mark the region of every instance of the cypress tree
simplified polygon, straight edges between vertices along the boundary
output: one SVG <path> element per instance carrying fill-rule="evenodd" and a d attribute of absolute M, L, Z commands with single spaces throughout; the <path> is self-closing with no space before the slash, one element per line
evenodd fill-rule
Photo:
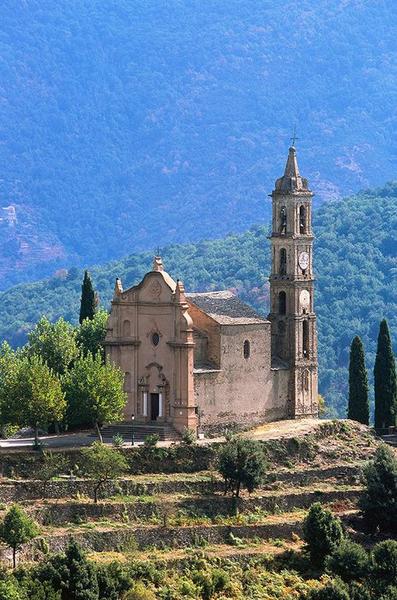
<path fill-rule="evenodd" d="M 365 359 L 364 348 L 360 337 L 356 336 L 352 341 L 350 353 L 349 372 L 349 388 L 348 411 L 348 418 L 359 422 L 366 425 L 369 425 L 369 410 L 368 387 L 368 382 L 367 373 L 365 365 Z"/>
<path fill-rule="evenodd" d="M 93 287 L 91 277 L 86 269 L 82 286 L 81 302 L 80 305 L 80 314 L 79 319 L 80 325 L 87 318 L 91 320 L 93 319 L 96 311 L 97 300 L 95 292 Z"/>
<path fill-rule="evenodd" d="M 383 319 L 380 324 L 376 357 L 374 371 L 375 401 L 375 428 L 384 428 L 396 425 L 397 391 L 397 380 L 395 362 L 387 321 Z"/>

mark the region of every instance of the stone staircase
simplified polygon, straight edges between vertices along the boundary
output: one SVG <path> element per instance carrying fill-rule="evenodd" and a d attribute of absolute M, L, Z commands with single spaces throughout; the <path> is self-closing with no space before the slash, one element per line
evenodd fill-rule
<path fill-rule="evenodd" d="M 158 435 L 160 441 L 180 441 L 181 437 L 179 433 L 168 423 L 158 423 L 154 422 L 148 423 L 137 423 L 123 422 L 104 426 L 101 431 L 104 441 L 111 441 L 115 435 L 121 435 L 126 443 L 131 442 L 133 431 L 134 437 L 134 442 L 143 442 L 146 436 L 154 434 Z"/>

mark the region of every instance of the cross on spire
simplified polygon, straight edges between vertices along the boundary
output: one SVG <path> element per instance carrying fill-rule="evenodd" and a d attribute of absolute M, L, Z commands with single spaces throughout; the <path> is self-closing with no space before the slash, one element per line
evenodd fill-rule
<path fill-rule="evenodd" d="M 295 142 L 299 139 L 296 134 L 296 125 L 294 125 L 293 135 L 291 139 L 291 143 L 292 147 L 295 147 Z"/>

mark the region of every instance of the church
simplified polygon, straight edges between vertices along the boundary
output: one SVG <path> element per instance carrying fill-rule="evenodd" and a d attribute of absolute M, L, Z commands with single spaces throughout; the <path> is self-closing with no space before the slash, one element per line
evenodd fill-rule
<path fill-rule="evenodd" d="M 181 281 L 168 274 L 160 256 L 155 256 L 152 268 L 137 285 L 125 290 L 117 278 L 108 322 L 105 346 L 107 359 L 120 367 L 125 374 L 124 386 L 127 397 L 125 420 L 130 421 L 133 415 L 135 423 L 165 425 L 181 433 L 187 429 L 214 434 L 227 428 L 238 429 L 280 419 L 318 416 L 318 373 L 316 319 L 314 304 L 312 196 L 307 180 L 300 175 L 295 147 L 291 146 L 283 176 L 277 180 L 272 195 L 272 213 L 270 295 L 270 311 L 266 320 L 228 290 L 189 294 Z"/>

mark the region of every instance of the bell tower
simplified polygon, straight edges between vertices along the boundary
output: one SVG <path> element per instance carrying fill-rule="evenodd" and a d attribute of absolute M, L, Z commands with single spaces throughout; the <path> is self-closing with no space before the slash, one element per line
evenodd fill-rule
<path fill-rule="evenodd" d="M 314 309 L 313 242 L 314 238 L 312 230 L 312 203 L 313 193 L 309 190 L 307 180 L 300 175 L 297 160 L 295 146 L 290 146 L 284 175 L 276 181 L 275 188 L 271 195 L 272 199 L 272 232 L 271 236 L 272 268 L 270 278 L 270 310 L 269 319 L 272 325 L 272 358 L 275 366 L 280 365 L 289 369 L 288 416 L 294 418 L 306 416 L 318 416 L 318 374 L 316 317 Z"/>

